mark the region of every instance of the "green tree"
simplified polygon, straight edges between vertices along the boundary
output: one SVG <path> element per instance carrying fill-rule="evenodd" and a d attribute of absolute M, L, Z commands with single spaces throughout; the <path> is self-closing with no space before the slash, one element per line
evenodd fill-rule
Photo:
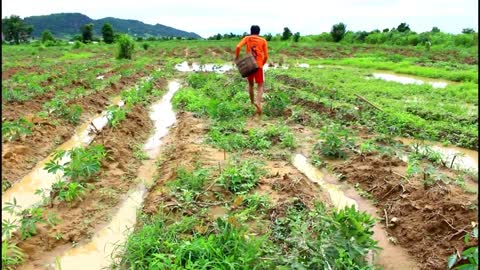
<path fill-rule="evenodd" d="M 474 29 L 470 28 L 464 28 L 462 31 L 463 34 L 470 34 L 475 33 Z"/>
<path fill-rule="evenodd" d="M 400 32 L 405 32 L 410 31 L 409 25 L 406 23 L 402 23 L 397 27 L 397 31 Z"/>
<path fill-rule="evenodd" d="M 300 34 L 301 33 L 297 32 L 293 35 L 293 38 L 294 42 L 298 42 L 300 38 Z"/>
<path fill-rule="evenodd" d="M 271 33 L 267 33 L 265 36 L 266 41 L 271 41 L 272 39 L 272 34 Z"/>
<path fill-rule="evenodd" d="M 49 30 L 45 30 L 42 32 L 41 41 L 43 43 L 44 43 L 48 41 L 55 41 L 55 40 L 52 34 Z"/>
<path fill-rule="evenodd" d="M 346 26 L 344 23 L 340 22 L 340 23 L 333 25 L 330 33 L 332 37 L 335 42 L 339 42 L 344 37 L 346 30 Z"/>
<path fill-rule="evenodd" d="M 384 28 L 382 32 L 386 33 L 389 32 L 389 28 L 385 28 L 385 30 Z"/>
<path fill-rule="evenodd" d="M 440 29 L 438 27 L 434 26 L 431 31 L 432 33 L 436 33 L 440 32 Z"/>
<path fill-rule="evenodd" d="M 16 45 L 22 42 L 26 42 L 30 36 L 33 30 L 33 26 L 25 24 L 24 20 L 19 17 L 20 16 L 15 15 L 11 15 L 8 19 L 8 17 L 2 19 L 2 32 L 5 36 L 4 37 L 6 41 L 14 41 Z"/>
<path fill-rule="evenodd" d="M 93 37 L 93 24 L 91 23 L 87 24 L 86 24 L 81 27 L 82 37 L 82 42 L 87 43 L 92 41 Z"/>
<path fill-rule="evenodd" d="M 288 27 L 285 27 L 283 32 L 282 35 L 281 40 L 289 40 L 292 35 L 292 33 Z"/>
<path fill-rule="evenodd" d="M 114 39 L 114 33 L 112 25 L 108 23 L 105 23 L 102 27 L 102 33 L 103 39 L 105 43 L 109 44 L 113 43 Z"/>

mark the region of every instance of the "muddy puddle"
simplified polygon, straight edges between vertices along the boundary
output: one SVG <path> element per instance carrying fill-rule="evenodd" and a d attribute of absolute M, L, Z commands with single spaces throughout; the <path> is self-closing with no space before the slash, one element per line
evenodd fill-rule
<path fill-rule="evenodd" d="M 175 69 L 182 72 L 211 72 L 224 73 L 234 68 L 231 64 L 222 64 L 224 65 L 216 64 L 202 64 L 194 63 L 190 64 L 186 61 L 182 62 L 182 63 L 175 65 Z"/>
<path fill-rule="evenodd" d="M 169 82 L 169 90 L 160 101 L 152 105 L 150 116 L 155 125 L 155 133 L 149 138 L 144 146 L 144 150 L 148 153 L 149 159 L 144 161 L 139 169 L 137 176 L 140 182 L 136 189 L 130 192 L 109 223 L 97 232 L 89 242 L 68 250 L 58 257 L 54 259 L 50 259 L 47 269 L 67 270 L 80 269 L 98 270 L 109 268 L 111 264 L 121 259 L 122 250 L 118 248 L 123 244 L 128 236 L 133 230 L 136 220 L 136 215 L 138 210 L 142 205 L 148 189 L 153 183 L 154 174 L 156 170 L 155 161 L 159 154 L 162 143 L 161 139 L 168 133 L 168 129 L 176 120 L 170 101 L 174 93 L 179 89 L 180 85 L 177 81 Z"/>
<path fill-rule="evenodd" d="M 364 211 L 378 219 L 377 209 L 367 200 L 363 198 L 353 189 L 345 183 L 341 183 L 333 176 L 323 171 L 319 170 L 309 163 L 306 157 L 300 154 L 294 155 L 293 165 L 311 181 L 318 184 L 329 196 L 332 203 L 337 210 L 341 209 L 347 206 L 353 206 L 360 211 Z M 389 237 L 377 220 L 373 229 L 374 233 L 374 238 L 382 249 L 373 259 L 374 264 L 380 266 L 385 270 L 419 269 L 414 260 L 407 252 L 399 247 L 394 245 L 389 241 Z"/>
<path fill-rule="evenodd" d="M 439 143 L 418 140 L 414 139 L 404 138 L 396 138 L 404 144 L 413 147 L 413 145 L 418 144 L 419 146 L 419 151 L 422 153 L 426 153 L 430 149 L 439 153 L 450 168 L 453 160 L 453 168 L 460 170 L 466 170 L 476 172 L 478 172 L 478 152 L 473 150 L 458 147 L 454 146 L 444 146 Z M 402 159 L 405 161 L 409 159 L 405 155 Z"/>
<path fill-rule="evenodd" d="M 225 64 L 221 65 L 217 64 L 202 64 L 194 63 L 190 64 L 186 61 L 176 65 L 175 69 L 182 72 L 211 72 L 224 73 L 229 70 L 236 69 L 236 67 L 230 64 Z M 277 69 L 281 68 L 284 69 L 289 69 L 288 65 L 280 65 L 275 63 L 271 64 L 264 64 L 263 70 L 266 71 L 270 69 Z M 310 66 L 307 64 L 300 64 L 296 66 L 307 68 Z"/>
<path fill-rule="evenodd" d="M 45 164 L 51 160 L 54 156 L 50 155 L 48 157 L 38 163 L 32 170 L 32 171 L 16 183 L 2 195 L 2 219 L 10 220 L 12 221 L 17 217 L 3 210 L 3 208 L 7 202 L 13 203 L 15 199 L 17 205 L 22 209 L 29 208 L 41 202 L 43 196 L 35 194 L 35 190 L 42 189 L 47 195 L 52 185 L 57 180 L 63 176 L 62 172 L 58 172 L 55 174 L 50 173 L 44 169 Z M 109 114 L 105 111 L 86 122 L 77 128 L 74 135 L 67 141 L 58 147 L 57 150 L 69 150 L 76 147 L 83 147 L 89 145 L 95 137 L 96 132 L 100 131 L 107 125 Z M 70 157 L 66 155 L 58 162 L 62 165 L 70 161 Z M 112 103 L 123 107 L 123 101 L 114 98 Z"/>
<path fill-rule="evenodd" d="M 453 83 L 454 82 L 448 82 L 450 81 L 430 79 L 416 76 L 406 75 L 399 75 L 395 73 L 385 72 L 386 71 L 382 71 L 380 72 L 376 72 L 372 73 L 372 77 L 376 79 L 381 79 L 386 81 L 390 81 L 397 82 L 403 84 L 416 84 L 421 85 L 426 83 L 430 85 L 434 88 L 444 88 L 448 85 Z M 366 77 L 369 78 L 371 77 Z"/>

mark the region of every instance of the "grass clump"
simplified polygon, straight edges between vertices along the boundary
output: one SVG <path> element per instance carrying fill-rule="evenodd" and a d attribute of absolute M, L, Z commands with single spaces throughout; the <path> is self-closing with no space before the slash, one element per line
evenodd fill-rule
<path fill-rule="evenodd" d="M 293 269 L 373 269 L 367 262 L 365 258 L 369 251 L 378 249 L 377 243 L 373 238 L 373 228 L 375 221 L 366 213 L 360 213 L 353 207 L 343 209 L 337 212 L 330 212 L 322 203 L 317 203 L 313 209 L 308 209 L 300 200 L 295 200 L 287 209 L 286 216 L 277 218 L 273 223 L 271 238 L 275 244 L 282 246 L 278 263 Z"/>
<path fill-rule="evenodd" d="M 233 225 L 222 219 L 218 219 L 210 228 L 209 235 L 199 234 L 189 235 L 199 223 L 199 220 L 193 217 L 184 217 L 175 223 L 162 216 L 157 216 L 145 224 L 142 229 L 130 236 L 126 245 L 126 253 L 123 257 L 122 264 L 133 269 L 243 269 L 266 269 L 261 259 L 263 238 L 256 238 L 246 237 L 246 228 Z"/>

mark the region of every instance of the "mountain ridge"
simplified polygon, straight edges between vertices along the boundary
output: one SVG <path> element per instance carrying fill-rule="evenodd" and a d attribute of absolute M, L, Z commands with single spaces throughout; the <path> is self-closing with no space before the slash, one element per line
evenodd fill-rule
<path fill-rule="evenodd" d="M 145 37 L 149 36 L 162 37 L 176 37 L 193 38 L 197 39 L 203 37 L 193 32 L 189 32 L 158 23 L 154 25 L 143 23 L 142 21 L 131 19 L 121 19 L 113 17 L 107 17 L 95 20 L 81 13 L 55 13 L 48 15 L 30 16 L 24 18 L 25 23 L 33 26 L 32 36 L 39 38 L 44 30 L 49 30 L 56 38 L 66 38 L 81 34 L 80 28 L 85 24 L 90 23 L 94 24 L 94 36 L 101 36 L 101 29 L 104 23 L 110 23 L 112 26 L 115 32 L 127 33 L 133 36 Z"/>

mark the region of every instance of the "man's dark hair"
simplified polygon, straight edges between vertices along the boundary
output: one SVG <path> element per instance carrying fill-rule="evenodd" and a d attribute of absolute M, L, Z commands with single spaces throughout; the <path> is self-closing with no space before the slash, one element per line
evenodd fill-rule
<path fill-rule="evenodd" d="M 252 25 L 250 31 L 251 29 L 251 35 L 259 35 L 260 31 L 260 27 L 257 25 Z"/>

